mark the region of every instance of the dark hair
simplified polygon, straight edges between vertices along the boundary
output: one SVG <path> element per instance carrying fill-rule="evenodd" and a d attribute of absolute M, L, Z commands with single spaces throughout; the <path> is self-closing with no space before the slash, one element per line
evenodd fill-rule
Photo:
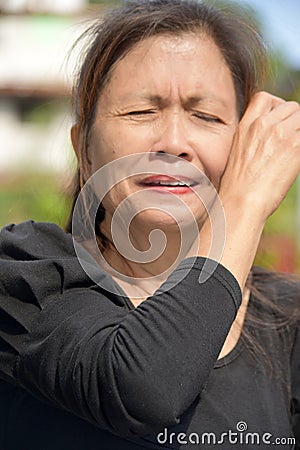
<path fill-rule="evenodd" d="M 199 2 L 194 0 L 141 0 L 128 2 L 123 6 L 110 12 L 95 22 L 81 37 L 88 40 L 86 48 L 82 53 L 83 61 L 78 72 L 73 92 L 73 101 L 76 119 L 82 138 L 79 161 L 79 165 L 74 192 L 74 205 L 81 188 L 85 182 L 83 172 L 88 156 L 88 145 L 89 135 L 93 122 L 97 101 L 102 90 L 105 86 L 116 63 L 124 57 L 136 44 L 145 39 L 157 35 L 181 35 L 185 33 L 200 33 L 211 38 L 220 50 L 232 74 L 237 97 L 237 107 L 241 117 L 253 95 L 263 87 L 267 70 L 267 58 L 264 44 L 259 34 L 255 29 L 247 12 L 232 4 Z M 268 312 L 269 321 L 273 328 L 290 322 L 278 301 L 275 306 L 268 298 L 265 280 L 270 279 L 276 284 L 278 278 L 268 278 L 268 274 L 255 271 L 252 279 L 248 284 L 253 294 L 252 309 L 247 314 L 248 327 L 243 327 L 242 337 L 255 355 L 266 356 L 259 339 L 255 339 L 254 329 L 266 327 L 266 315 L 260 318 L 259 313 L 260 305 L 264 305 L 264 310 Z M 101 205 L 96 218 L 96 233 L 99 239 L 99 244 L 105 247 L 107 242 L 100 229 L 105 212 Z M 71 232 L 72 213 L 66 230 Z"/>

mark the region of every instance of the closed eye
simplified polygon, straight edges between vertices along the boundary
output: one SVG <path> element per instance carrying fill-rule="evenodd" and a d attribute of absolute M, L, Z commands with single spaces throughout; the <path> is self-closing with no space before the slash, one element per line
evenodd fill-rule
<path fill-rule="evenodd" d="M 127 113 L 127 115 L 134 116 L 145 115 L 150 114 L 154 114 L 154 111 L 152 110 L 142 110 L 138 111 L 131 111 Z"/>
<path fill-rule="evenodd" d="M 206 122 L 213 123 L 224 123 L 221 119 L 215 116 L 213 116 L 206 114 L 196 112 L 192 114 L 194 115 L 193 116 L 197 118 Z"/>

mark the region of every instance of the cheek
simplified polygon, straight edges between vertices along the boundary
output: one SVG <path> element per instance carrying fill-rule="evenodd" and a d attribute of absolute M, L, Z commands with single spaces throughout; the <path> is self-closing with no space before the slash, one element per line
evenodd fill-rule
<path fill-rule="evenodd" d="M 219 183 L 221 177 L 225 169 L 229 156 L 233 140 L 234 133 L 226 134 L 228 133 L 214 137 L 210 137 L 204 146 L 204 148 L 201 152 L 201 158 L 207 175 L 214 185 L 217 187 Z"/>
<path fill-rule="evenodd" d="M 107 164 L 121 156 L 117 154 L 117 145 L 118 139 L 103 132 L 98 131 L 94 133 L 89 145 L 89 155 L 91 163 L 91 172 L 93 173 Z"/>
<path fill-rule="evenodd" d="M 137 127 L 131 127 L 126 124 L 109 123 L 104 127 L 98 128 L 93 134 L 90 146 L 90 151 L 92 162 L 92 167 L 94 171 L 108 163 L 127 155 L 145 151 L 147 146 L 146 144 L 145 133 L 140 133 Z"/>

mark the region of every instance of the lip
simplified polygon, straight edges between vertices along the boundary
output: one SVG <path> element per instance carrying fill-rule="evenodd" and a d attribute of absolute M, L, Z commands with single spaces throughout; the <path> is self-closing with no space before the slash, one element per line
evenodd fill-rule
<path fill-rule="evenodd" d="M 172 176 L 164 174 L 157 174 L 159 175 L 154 175 L 143 178 L 138 184 L 141 187 L 157 191 L 163 193 L 171 193 L 179 195 L 193 192 L 192 188 L 198 184 L 193 180 L 191 178 L 185 177 L 181 175 L 174 175 Z M 174 186 L 170 184 L 175 182 L 179 182 L 184 183 L 184 185 Z M 155 183 L 166 183 L 165 185 L 159 185 Z M 170 182 L 168 187 L 167 183 Z"/>

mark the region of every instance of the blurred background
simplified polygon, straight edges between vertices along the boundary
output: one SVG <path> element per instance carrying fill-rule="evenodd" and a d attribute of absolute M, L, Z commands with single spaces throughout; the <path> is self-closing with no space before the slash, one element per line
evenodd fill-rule
<path fill-rule="evenodd" d="M 69 131 L 72 121 L 70 94 L 76 55 L 68 56 L 72 45 L 87 25 L 87 20 L 102 14 L 107 7 L 121 2 L 115 1 L 77 0 L 0 0 L 0 227 L 29 219 L 54 222 L 63 227 L 69 214 L 70 202 L 69 193 L 75 166 L 75 162 L 70 142 Z M 277 95 L 300 102 L 300 0 L 235 0 L 237 4 L 247 8 L 257 21 L 267 43 L 271 55 L 273 79 L 269 81 L 267 89 Z M 286 272 L 300 272 L 300 184 L 299 179 L 280 208 L 269 220 L 264 232 L 256 262 L 268 268 Z"/>

